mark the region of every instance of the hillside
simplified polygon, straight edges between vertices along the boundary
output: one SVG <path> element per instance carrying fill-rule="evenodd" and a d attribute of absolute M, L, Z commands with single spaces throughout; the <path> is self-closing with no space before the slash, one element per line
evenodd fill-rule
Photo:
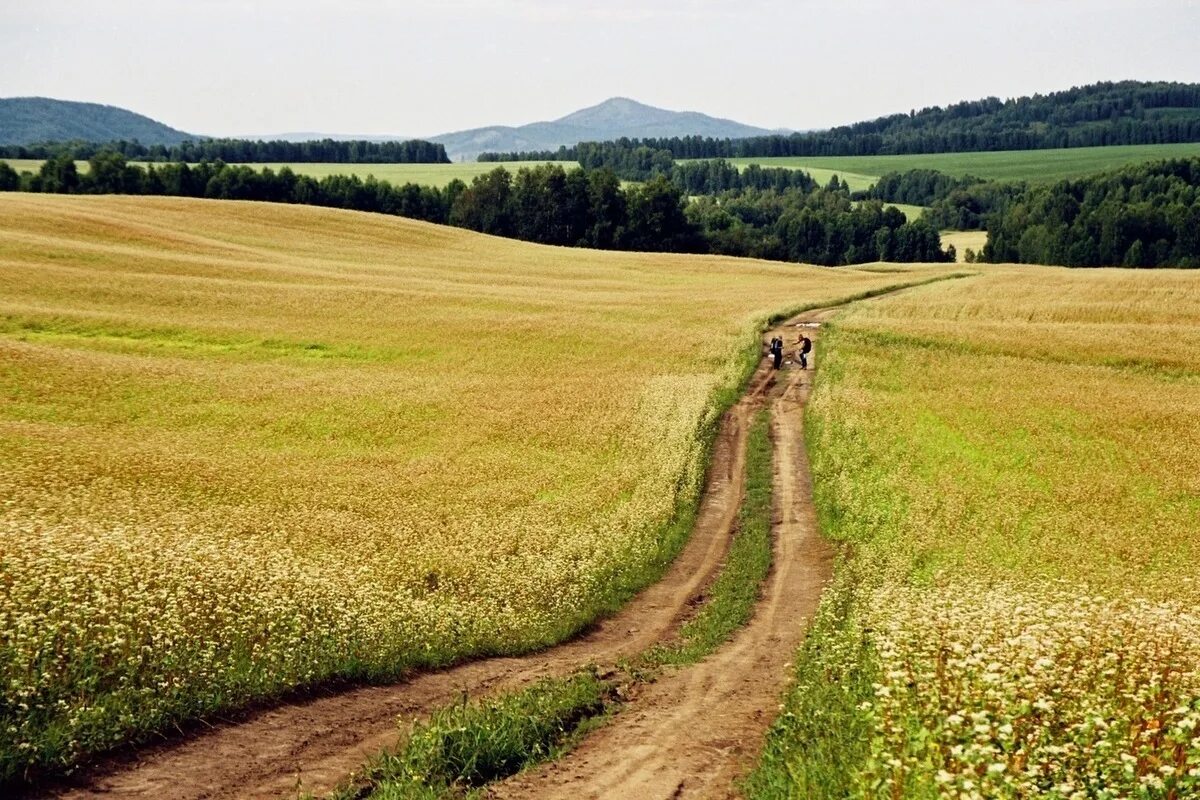
<path fill-rule="evenodd" d="M 714 420 L 717 391 L 734 386 L 766 315 L 789 306 L 820 306 L 906 280 L 892 271 L 832 270 L 747 260 L 550 248 L 380 215 L 294 205 L 172 198 L 49 196 L 4 193 L 0 195 L 0 255 L 6 279 L 0 298 L 0 453 L 0 544 L 5 568 L 0 616 L 29 622 L 9 628 L 1 679 L 26 705 L 0 704 L 0 785 L 30 765 L 62 769 L 81 755 L 192 718 L 330 679 L 392 676 L 474 654 L 538 648 L 564 637 L 650 579 L 672 549 L 666 523 L 694 497 L 704 473 L 705 422 Z"/>
<path fill-rule="evenodd" d="M 106 142 L 120 140 L 136 140 L 147 145 L 171 145 L 196 136 L 175 129 L 142 115 L 117 107 L 92 103 L 58 100 L 40 97 L 0 98 L 0 144 L 29 144 L 41 142 L 79 140 L 93 142 Z"/>
<path fill-rule="evenodd" d="M 649 106 L 627 98 L 612 98 L 597 105 L 582 109 L 552 121 L 536 122 L 516 127 L 494 126 L 472 129 L 430 137 L 430 141 L 444 144 L 452 160 L 472 160 L 481 152 L 497 152 L 550 150 L 584 141 L 602 141 L 625 137 L 634 138 L 692 136 L 735 139 L 768 134 L 767 130 L 725 119 L 716 118 L 697 112 L 677 112 Z"/>

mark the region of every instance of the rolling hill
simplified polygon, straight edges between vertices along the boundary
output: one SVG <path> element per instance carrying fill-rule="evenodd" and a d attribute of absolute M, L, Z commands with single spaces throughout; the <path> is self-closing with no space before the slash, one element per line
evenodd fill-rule
<path fill-rule="evenodd" d="M 770 134 L 768 130 L 696 112 L 679 112 L 649 106 L 628 98 L 615 97 L 551 121 L 536 122 L 516 127 L 490 126 L 428 137 L 430 141 L 444 144 L 449 155 L 454 160 L 474 159 L 481 152 L 499 152 L 549 150 L 583 141 L 604 141 L 623 137 L 642 138 L 693 136 L 733 139 Z"/>
<path fill-rule="evenodd" d="M 42 142 L 79 140 L 97 142 L 120 140 L 135 140 L 148 145 L 170 145 L 198 137 L 170 127 L 147 117 L 125 109 L 93 103 L 59 100 L 41 97 L 0 98 L 0 144 L 22 145 Z"/>

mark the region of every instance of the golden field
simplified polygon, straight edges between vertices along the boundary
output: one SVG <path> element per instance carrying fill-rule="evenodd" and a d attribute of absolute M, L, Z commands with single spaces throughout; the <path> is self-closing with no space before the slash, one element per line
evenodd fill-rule
<path fill-rule="evenodd" d="M 708 431 L 743 374 L 766 316 L 786 308 L 834 302 L 873 289 L 928 278 L 940 269 L 832 270 L 721 258 L 609 253 L 542 247 L 382 216 L 307 207 L 164 198 L 0 195 L 0 624 L 0 674 L 6 685 L 0 723 L 0 780 L 34 769 L 63 769 L 83 755 L 184 719 L 335 677 L 387 679 L 411 668 L 486 653 L 523 650 L 560 639 L 655 576 L 687 527 L 668 523 L 692 504 L 701 481 Z"/>
<path fill-rule="evenodd" d="M 1200 272 L 981 267 L 980 275 L 854 305 L 823 338 L 824 358 L 810 414 L 814 479 L 824 530 L 846 544 L 848 553 L 796 668 L 796 681 L 754 781 L 754 797 L 1179 798 L 1200 796 L 1200 351 Z"/>

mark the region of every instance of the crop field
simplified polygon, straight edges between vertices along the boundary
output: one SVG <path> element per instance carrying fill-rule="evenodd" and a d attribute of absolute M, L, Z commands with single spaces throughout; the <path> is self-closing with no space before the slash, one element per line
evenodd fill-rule
<path fill-rule="evenodd" d="M 1200 796 L 1200 379 L 1200 273 L 988 267 L 978 277 L 943 283 L 856 305 L 823 334 L 824 359 L 808 420 L 814 482 L 824 532 L 853 549 L 824 598 L 821 614 L 797 660 L 793 687 L 752 785 L 756 797 L 1179 798 Z"/>
<path fill-rule="evenodd" d="M 970 249 L 979 255 L 987 240 L 987 231 L 942 231 L 940 234 L 942 247 L 944 248 L 951 245 L 955 247 L 958 262 L 964 261 L 966 250 Z"/>
<path fill-rule="evenodd" d="M 548 248 L 390 217 L 300 206 L 178 199 L 7 194 L 0 197 L 0 456 L 0 675 L 6 687 L 0 722 L 0 780 L 28 769 L 64 769 L 83 755 L 190 718 L 335 677 L 385 680 L 411 668 L 482 654 L 523 650 L 559 640 L 655 577 L 678 545 L 702 477 L 707 435 L 757 349 L 756 331 L 768 314 L 926 278 L 942 269 L 830 270 L 747 260 Z"/>
<path fill-rule="evenodd" d="M 322 163 L 258 164 L 247 165 L 257 170 L 267 167 L 277 170 L 285 165 L 298 175 L 308 175 L 319 179 L 332 174 L 355 175 L 365 179 L 369 175 L 396 185 L 411 183 L 442 188 L 456 178 L 468 183 L 474 178 L 502 167 L 513 173 L 520 169 L 551 163 L 559 164 L 568 169 L 578 168 L 578 162 L 523 161 L 519 162 L 465 162 L 449 164 L 356 164 Z"/>
<path fill-rule="evenodd" d="M 912 169 L 932 169 L 956 176 L 969 174 L 986 179 L 1040 182 L 1079 177 L 1128 165 L 1169 158 L 1200 156 L 1200 143 L 1113 146 L 1040 150 L 902 155 L 817 157 L 775 157 L 730 159 L 737 165 L 759 164 L 763 166 L 803 168 L 823 184 L 834 174 L 847 181 L 852 190 L 867 189 L 878 176 L 894 171 L 901 172 Z"/>
<path fill-rule="evenodd" d="M 25 171 L 37 173 L 44 161 L 40 159 L 13 159 L 0 159 L 6 163 L 19 173 Z M 87 161 L 76 161 L 77 167 L 82 167 L 86 168 Z"/>
<path fill-rule="evenodd" d="M 308 175 L 318 179 L 331 175 L 356 175 L 362 178 L 372 175 L 376 178 L 398 185 L 412 183 L 442 188 L 456 178 L 468 183 L 475 177 L 491 171 L 497 167 L 503 166 L 511 172 L 545 163 L 558 163 L 567 168 L 578 168 L 577 162 L 532 162 L 468 162 L 448 164 L 392 164 L 300 163 L 258 163 L 246 165 L 257 171 L 267 167 L 277 171 L 285 165 L 298 175 Z M 17 172 L 28 171 L 37 172 L 43 162 L 39 160 L 5 159 Z M 88 161 L 79 161 L 76 166 L 82 171 L 87 171 Z"/>

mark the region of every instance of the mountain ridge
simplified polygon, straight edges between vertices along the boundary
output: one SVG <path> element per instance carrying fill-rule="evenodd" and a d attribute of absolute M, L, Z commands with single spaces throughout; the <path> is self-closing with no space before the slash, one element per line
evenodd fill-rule
<path fill-rule="evenodd" d="M 698 136 L 720 138 L 740 138 L 768 134 L 774 131 L 694 111 L 673 111 L 648 105 L 627 97 L 613 97 L 597 104 L 576 110 L 558 118 L 515 126 L 487 126 L 419 138 L 445 145 L 448 155 L 455 160 L 470 160 L 485 151 L 551 150 L 583 141 L 602 141 L 626 137 Z M 218 138 L 184 132 L 136 112 L 110 105 L 39 97 L 0 98 L 0 145 L 23 145 L 80 140 L 96 143 L 135 139 L 145 145 L 175 145 L 187 140 Z M 243 136 L 234 138 L 289 141 L 332 140 L 405 141 L 415 137 L 383 135 L 354 135 L 306 131 Z"/>
<path fill-rule="evenodd" d="M 554 120 L 534 122 L 518 126 L 486 126 L 427 137 L 429 141 L 445 145 L 448 155 L 455 160 L 473 158 L 484 152 L 501 152 L 557 149 L 561 145 L 569 146 L 582 141 L 604 141 L 623 137 L 634 138 L 683 136 L 699 136 L 719 138 L 742 138 L 770 134 L 770 130 L 694 111 L 673 111 L 644 104 L 630 98 L 617 96 L 567 114 Z"/>

